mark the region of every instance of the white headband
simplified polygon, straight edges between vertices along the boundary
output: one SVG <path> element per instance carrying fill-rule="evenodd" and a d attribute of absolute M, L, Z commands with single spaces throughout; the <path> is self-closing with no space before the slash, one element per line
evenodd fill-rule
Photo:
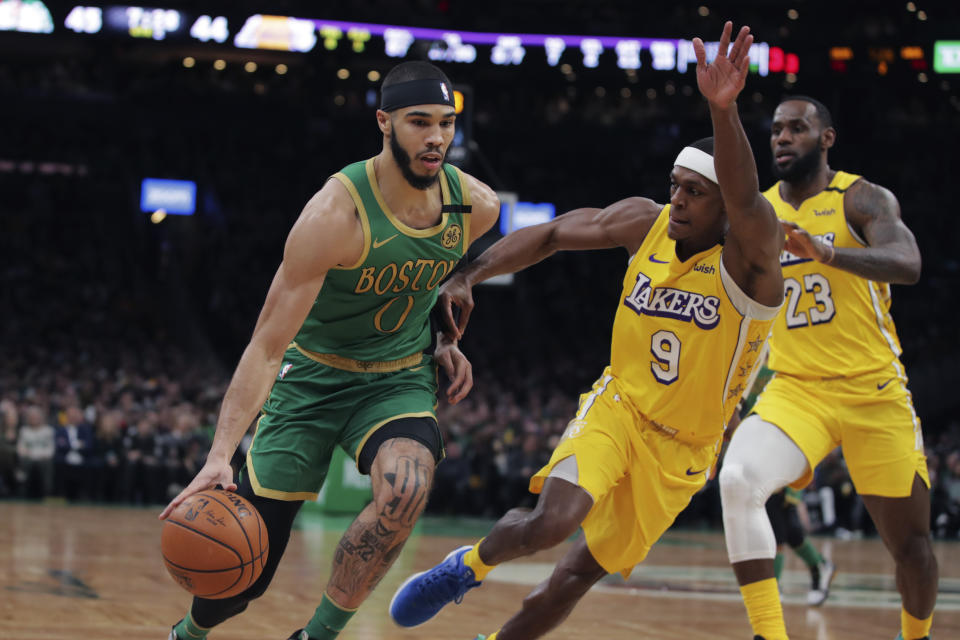
<path fill-rule="evenodd" d="M 714 164 L 714 160 L 713 156 L 699 149 L 687 146 L 683 148 L 676 158 L 674 165 L 679 166 L 695 171 L 716 184 L 718 184 L 718 180 Z"/>

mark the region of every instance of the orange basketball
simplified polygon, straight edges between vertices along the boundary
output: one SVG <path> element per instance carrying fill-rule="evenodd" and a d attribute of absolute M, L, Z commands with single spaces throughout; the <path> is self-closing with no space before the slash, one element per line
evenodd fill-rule
<path fill-rule="evenodd" d="M 227 598 L 238 594 L 250 587 L 261 574 L 267 560 L 268 548 L 267 530 L 261 516 L 252 504 L 239 495 L 223 490 L 206 490 L 190 496 L 173 511 L 164 523 L 162 530 L 161 549 L 164 562 L 169 573 L 180 586 L 196 596 L 213 599 Z"/>

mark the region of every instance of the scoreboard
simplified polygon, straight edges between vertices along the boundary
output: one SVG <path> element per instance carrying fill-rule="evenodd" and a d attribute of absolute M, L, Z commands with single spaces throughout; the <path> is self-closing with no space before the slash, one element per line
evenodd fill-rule
<path fill-rule="evenodd" d="M 97 34 L 103 31 L 108 33 L 125 34 L 135 38 L 143 38 L 156 40 L 193 38 L 199 41 L 225 43 L 229 37 L 228 22 L 226 16 L 213 16 L 205 14 L 193 15 L 173 9 L 137 6 L 74 6 L 67 15 L 64 21 L 64 27 L 78 34 Z"/>
<path fill-rule="evenodd" d="M 691 73 L 695 66 L 692 40 L 672 37 L 621 37 L 594 35 L 534 34 L 466 31 L 261 14 L 238 15 L 233 8 L 222 13 L 202 12 L 202 8 L 183 10 L 158 6 L 124 5 L 47 5 L 41 0 L 0 0 L 0 31 L 16 31 L 47 34 L 64 32 L 82 37 L 116 37 L 168 42 L 201 42 L 247 49 L 261 49 L 304 53 L 320 48 L 330 51 L 340 50 L 355 54 L 369 51 L 390 57 L 425 56 L 432 61 L 469 64 L 484 60 L 499 66 L 542 65 L 564 68 L 575 63 L 587 69 L 613 65 L 630 73 L 646 66 L 653 70 Z M 754 42 L 749 51 L 751 71 L 763 76 L 773 73 L 795 74 L 800 66 L 798 56 L 765 42 Z M 720 43 L 707 42 L 708 60 L 715 56 Z M 185 6 L 204 7 L 200 2 Z"/>

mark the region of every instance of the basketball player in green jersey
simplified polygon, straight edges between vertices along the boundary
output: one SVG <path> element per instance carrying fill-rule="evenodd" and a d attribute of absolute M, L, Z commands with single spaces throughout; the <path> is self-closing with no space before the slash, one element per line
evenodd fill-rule
<path fill-rule="evenodd" d="M 438 363 L 452 380 L 446 394 L 452 403 L 461 400 L 473 385 L 470 365 L 455 343 L 441 334 L 433 356 L 422 353 L 431 343 L 428 315 L 437 298 L 438 286 L 474 240 L 492 227 L 500 210 L 496 194 L 480 181 L 443 162 L 454 135 L 455 109 L 453 87 L 441 70 L 423 61 L 398 64 L 384 79 L 377 121 L 383 135 L 383 149 L 376 157 L 348 166 L 333 176 L 307 204 L 288 236 L 282 262 L 272 282 L 255 328 L 224 397 L 208 461 L 195 478 L 159 515 L 162 520 L 189 495 L 219 485 L 238 492 L 256 505 L 268 528 L 270 550 L 262 576 L 243 594 L 221 600 L 194 598 L 188 614 L 170 631 L 169 640 L 203 640 L 212 627 L 241 612 L 267 589 L 287 544 L 293 520 L 303 501 L 316 499 L 325 478 L 334 447 L 339 446 L 355 457 L 360 472 L 371 475 L 373 499 L 345 532 L 334 555 L 332 572 L 314 616 L 290 640 L 328 640 L 335 638 L 395 560 L 426 503 L 437 462 L 444 450 L 435 418 Z M 259 410 L 260 418 L 237 487 L 228 461 Z"/>

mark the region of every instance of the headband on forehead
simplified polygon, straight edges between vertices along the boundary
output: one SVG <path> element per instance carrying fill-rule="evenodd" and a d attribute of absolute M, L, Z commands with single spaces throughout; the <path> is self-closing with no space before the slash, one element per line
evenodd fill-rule
<path fill-rule="evenodd" d="M 714 160 L 713 156 L 699 149 L 687 146 L 683 148 L 676 158 L 674 165 L 679 166 L 695 171 L 714 183 L 718 185 L 718 180 L 714 164 Z"/>
<path fill-rule="evenodd" d="M 436 104 L 454 106 L 454 99 L 453 92 L 445 81 L 438 79 L 421 79 L 402 82 L 382 88 L 380 109 L 387 112 L 406 107 L 423 104 Z"/>

